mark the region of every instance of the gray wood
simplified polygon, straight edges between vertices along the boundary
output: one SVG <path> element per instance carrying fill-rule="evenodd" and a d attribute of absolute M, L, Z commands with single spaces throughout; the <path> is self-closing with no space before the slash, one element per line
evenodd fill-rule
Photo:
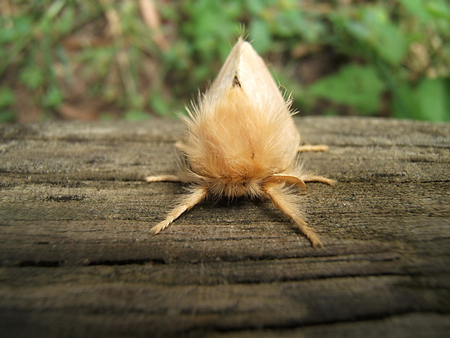
<path fill-rule="evenodd" d="M 295 119 L 305 144 L 329 144 L 329 153 L 303 153 L 299 157 L 307 169 L 340 181 L 335 187 L 310 182 L 306 195 L 301 196 L 301 207 L 325 246 L 317 251 L 284 215 L 266 201 L 236 200 L 206 201 L 184 215 L 158 236 L 148 236 L 149 229 L 164 217 L 184 191 L 180 183 L 144 183 L 143 178 L 148 175 L 176 173 L 176 154 L 172 144 L 184 133 L 180 121 L 157 119 L 136 123 L 126 122 L 76 123 L 54 122 L 41 124 L 0 126 L 0 337 L 117 337 L 180 336 L 211 337 L 448 337 L 450 327 L 450 125 L 382 119 L 309 117 Z"/>

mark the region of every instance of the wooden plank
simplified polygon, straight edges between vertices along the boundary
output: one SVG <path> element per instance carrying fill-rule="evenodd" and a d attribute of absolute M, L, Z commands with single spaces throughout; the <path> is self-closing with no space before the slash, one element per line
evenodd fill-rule
<path fill-rule="evenodd" d="M 150 227 L 163 218 L 184 191 L 179 183 L 144 183 L 145 175 L 177 172 L 173 142 L 182 135 L 183 129 L 179 121 L 156 119 L 146 122 L 60 123 L 0 126 L 0 199 L 0 335 L 5 336 L 69 336 L 73 337 L 164 336 L 170 335 L 260 337 L 282 336 L 379 337 L 446 337 L 450 327 L 450 125 L 378 119 L 312 117 L 295 119 L 302 136 L 307 144 L 327 143 L 330 147 L 329 153 L 303 153 L 300 157 L 307 168 L 340 181 L 336 187 L 308 183 L 308 193 L 299 197 L 302 209 L 325 245 L 323 250 L 314 250 L 298 229 L 267 201 L 206 201 L 183 216 L 157 237 L 148 236 Z"/>

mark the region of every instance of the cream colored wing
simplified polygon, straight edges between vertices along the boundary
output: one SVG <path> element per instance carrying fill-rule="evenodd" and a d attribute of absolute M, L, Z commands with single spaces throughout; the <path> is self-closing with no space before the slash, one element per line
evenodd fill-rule
<path fill-rule="evenodd" d="M 240 38 L 234 46 L 207 94 L 219 97 L 234 85 L 240 85 L 244 91 L 252 100 L 257 105 L 264 108 L 269 111 L 271 107 L 278 109 L 286 104 L 281 93 L 262 59 L 253 48 L 251 44 Z"/>
<path fill-rule="evenodd" d="M 279 89 L 262 58 L 258 55 L 249 42 L 242 42 L 240 60 L 237 73 L 241 86 L 246 93 L 251 96 L 254 103 L 262 107 L 268 111 L 279 109 L 283 106 L 286 106 L 285 101 Z M 290 113 L 286 108 L 286 113 Z"/>
<path fill-rule="evenodd" d="M 240 38 L 234 46 L 216 78 L 205 96 L 205 101 L 210 102 L 217 102 L 227 94 L 228 90 L 234 86 L 240 86 L 254 105 L 260 109 L 268 118 L 272 117 L 285 121 L 285 130 L 283 137 L 291 140 L 290 144 L 295 145 L 296 149 L 300 142 L 300 137 L 291 117 L 291 113 L 278 87 L 263 60 L 252 47 L 251 44 Z"/>
<path fill-rule="evenodd" d="M 235 44 L 225 62 L 221 68 L 217 76 L 211 86 L 207 91 L 207 95 L 211 95 L 213 99 L 217 99 L 218 97 L 222 97 L 231 87 L 234 79 L 238 71 L 242 47 L 243 42 L 242 38 L 239 38 L 238 42 Z"/>

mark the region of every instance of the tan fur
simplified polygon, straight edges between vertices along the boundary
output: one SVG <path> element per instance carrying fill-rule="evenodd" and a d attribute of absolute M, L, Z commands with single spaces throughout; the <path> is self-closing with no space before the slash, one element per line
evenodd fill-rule
<path fill-rule="evenodd" d="M 311 229 L 307 226 L 302 215 L 296 206 L 292 193 L 288 193 L 286 185 L 294 185 L 306 191 L 305 181 L 317 181 L 333 185 L 334 181 L 320 176 L 303 174 L 295 159 L 298 151 L 325 151 L 327 146 L 316 146 L 300 147 L 300 139 L 289 110 L 290 102 L 285 102 L 262 60 L 253 49 L 250 44 L 239 39 L 210 89 L 200 98 L 200 102 L 189 111 L 189 116 L 184 118 L 188 131 L 183 143 L 177 143 L 177 147 L 185 158 L 179 176 L 167 175 L 146 177 L 148 182 L 169 180 L 173 181 L 194 182 L 192 191 L 166 218 L 151 230 L 152 234 L 158 233 L 165 228 L 184 212 L 209 195 L 217 197 L 225 196 L 231 198 L 246 196 L 254 198 L 267 197 L 282 211 L 296 222 L 301 231 L 305 234 L 314 246 L 322 246 L 321 242 Z"/>

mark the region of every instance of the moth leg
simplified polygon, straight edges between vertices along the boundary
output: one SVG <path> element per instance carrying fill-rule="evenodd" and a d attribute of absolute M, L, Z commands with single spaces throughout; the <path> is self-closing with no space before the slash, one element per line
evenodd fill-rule
<path fill-rule="evenodd" d="M 276 207 L 280 210 L 288 217 L 294 220 L 298 227 L 309 240 L 314 248 L 323 247 L 323 244 L 315 233 L 312 228 L 308 227 L 303 217 L 299 211 L 295 203 L 290 195 L 279 185 L 272 184 L 268 184 L 263 187 L 264 191 L 269 198 Z"/>
<path fill-rule="evenodd" d="M 155 176 L 149 176 L 145 177 L 145 181 L 148 182 L 161 182 L 165 181 L 176 182 L 180 182 L 181 180 L 178 176 L 174 175 L 159 175 Z"/>
<path fill-rule="evenodd" d="M 324 183 L 330 185 L 334 185 L 336 182 L 336 180 L 326 178 L 326 177 L 315 175 L 305 174 L 300 176 L 300 179 L 305 182 L 319 182 Z"/>
<path fill-rule="evenodd" d="M 202 201 L 208 194 L 208 189 L 201 187 L 196 187 L 190 194 L 184 197 L 181 201 L 168 215 L 165 220 L 152 227 L 149 234 L 155 235 L 167 227 L 183 213 Z"/>
<path fill-rule="evenodd" d="M 329 147 L 326 145 L 302 145 L 304 146 L 299 146 L 298 151 L 299 152 L 324 152 L 328 151 Z"/>
<path fill-rule="evenodd" d="M 300 178 L 294 175 L 276 174 L 274 174 L 265 180 L 265 184 L 272 183 L 285 183 L 291 185 L 295 185 L 299 188 L 305 193 L 307 189 L 304 181 Z"/>
<path fill-rule="evenodd" d="M 180 151 L 184 153 L 188 152 L 187 151 L 187 148 L 185 144 L 179 141 L 178 140 L 175 144 L 175 148 L 176 148 Z"/>

